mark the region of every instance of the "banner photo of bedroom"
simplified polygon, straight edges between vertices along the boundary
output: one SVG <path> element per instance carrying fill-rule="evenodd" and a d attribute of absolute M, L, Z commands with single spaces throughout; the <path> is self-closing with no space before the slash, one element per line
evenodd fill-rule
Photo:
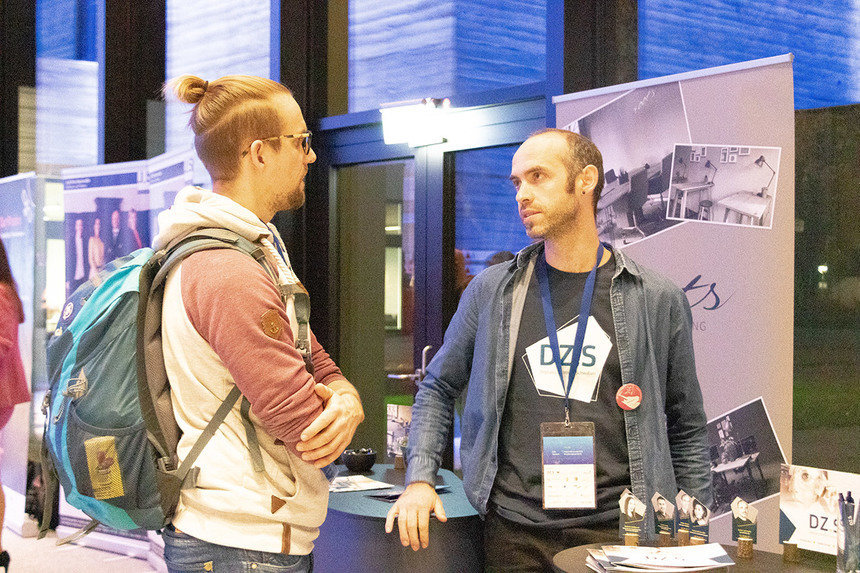
<path fill-rule="evenodd" d="M 670 195 L 667 207 L 666 218 L 672 220 L 689 220 L 768 228 L 772 225 L 773 203 L 775 199 L 777 182 L 776 175 L 779 169 L 780 148 L 720 145 L 694 145 L 677 144 L 673 152 Z"/>

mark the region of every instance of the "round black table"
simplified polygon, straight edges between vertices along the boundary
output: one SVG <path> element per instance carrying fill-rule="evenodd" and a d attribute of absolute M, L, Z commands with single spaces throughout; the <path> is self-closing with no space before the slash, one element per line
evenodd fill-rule
<path fill-rule="evenodd" d="M 801 573 L 834 572 L 836 563 L 834 556 L 805 551 L 801 551 L 801 562 L 796 564 L 787 563 L 783 562 L 781 554 L 772 553 L 755 550 L 752 560 L 742 560 L 737 558 L 737 548 L 733 546 L 723 546 L 729 556 L 735 561 L 735 565 L 722 569 L 736 573 L 759 573 L 763 572 L 774 573 L 780 572 Z M 601 548 L 605 543 L 590 544 L 564 550 L 555 555 L 553 562 L 556 571 L 567 573 L 594 573 L 586 565 L 587 549 Z"/>
<path fill-rule="evenodd" d="M 385 534 L 385 517 L 393 504 L 367 496 L 384 490 L 331 493 L 329 497 L 328 514 L 314 548 L 314 570 L 321 573 L 334 572 L 406 571 L 412 573 L 462 572 L 483 571 L 482 521 L 467 499 L 460 479 L 449 470 L 439 470 L 437 485 L 448 485 L 448 492 L 440 494 L 448 520 L 443 524 L 431 516 L 429 547 L 416 551 L 401 545 L 396 522 L 391 534 Z M 366 477 L 395 485 L 403 485 L 406 471 L 396 470 L 389 464 L 376 464 Z M 343 468 L 340 475 L 352 475 Z"/>

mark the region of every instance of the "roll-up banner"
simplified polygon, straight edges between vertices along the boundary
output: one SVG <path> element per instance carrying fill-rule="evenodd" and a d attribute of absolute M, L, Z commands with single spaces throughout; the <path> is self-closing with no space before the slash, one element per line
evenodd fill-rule
<path fill-rule="evenodd" d="M 780 464 L 791 460 L 793 353 L 794 199 L 794 121 L 792 55 L 785 55 L 555 97 L 557 125 L 591 138 L 603 153 L 605 185 L 598 204 L 597 224 L 602 239 L 673 280 L 684 290 L 692 308 L 696 362 L 706 410 L 715 501 L 712 511 L 711 540 L 731 543 L 731 503 L 736 496 L 751 502 L 758 510 L 758 548 L 778 552 Z M 673 500 L 677 492 L 659 492 Z"/>
<path fill-rule="evenodd" d="M 191 149 L 163 154 L 148 160 L 71 168 L 62 170 L 64 190 L 67 295 L 96 274 L 107 262 L 149 245 L 157 230 L 157 216 L 160 211 L 170 207 L 177 192 L 184 186 L 191 183 L 193 171 L 193 156 Z"/>
<path fill-rule="evenodd" d="M 39 332 L 34 333 L 34 321 L 37 312 L 42 312 L 42 289 L 44 285 L 44 224 L 42 218 L 43 188 L 34 173 L 26 173 L 0 179 L 0 233 L 8 258 L 12 275 L 24 310 L 24 322 L 18 327 L 18 343 L 28 384 L 31 388 L 34 374 L 33 361 L 33 342 L 39 342 Z M 3 429 L 0 439 L 3 485 L 6 503 L 6 526 L 21 535 L 25 518 L 25 501 L 31 402 L 16 405 L 12 416 Z"/>

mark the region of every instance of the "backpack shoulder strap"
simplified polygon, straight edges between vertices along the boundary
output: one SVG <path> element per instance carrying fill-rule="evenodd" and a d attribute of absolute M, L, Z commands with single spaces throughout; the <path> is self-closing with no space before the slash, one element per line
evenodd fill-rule
<path fill-rule="evenodd" d="M 310 311 L 310 301 L 308 292 L 300 282 L 295 284 L 281 285 L 279 287 L 281 296 L 284 301 L 291 297 L 293 299 L 297 323 L 297 334 L 295 342 L 295 346 L 303 357 L 307 371 L 313 376 L 314 368 L 312 360 L 312 351 L 310 337 L 309 319 Z"/>
<path fill-rule="evenodd" d="M 276 276 L 267 259 L 263 248 L 234 232 L 227 229 L 206 228 L 196 230 L 154 255 L 154 258 L 161 256 L 158 262 L 160 268 L 153 280 L 153 289 L 161 286 L 170 271 L 180 262 L 193 253 L 203 250 L 222 248 L 232 248 L 244 252 L 249 255 L 262 265 L 277 284 Z"/>
<path fill-rule="evenodd" d="M 173 415 L 165 366 L 162 351 L 161 321 L 164 285 L 168 273 L 186 257 L 197 251 L 218 248 L 233 248 L 246 252 L 268 269 L 263 249 L 228 229 L 199 229 L 154 254 L 143 266 L 140 273 L 139 291 L 137 347 L 137 375 L 141 409 L 152 442 L 161 458 L 167 458 L 166 466 L 175 468 L 176 460 L 169 460 L 175 451 L 180 435 Z"/>
<path fill-rule="evenodd" d="M 226 417 L 241 395 L 238 388 L 233 388 L 180 466 L 176 454 L 179 432 L 173 412 L 161 343 L 161 319 L 165 280 L 172 269 L 188 256 L 201 250 L 230 248 L 245 252 L 261 264 L 277 284 L 276 272 L 270 265 L 261 247 L 228 229 L 204 228 L 193 232 L 154 254 L 141 270 L 139 290 L 137 358 L 138 382 L 141 410 L 151 440 L 158 453 L 158 476 L 163 508 L 167 516 L 171 515 L 182 487 L 194 484 L 198 472 L 192 465 L 203 448 Z M 248 444 L 254 460 L 261 459 L 256 432 L 248 432 Z"/>

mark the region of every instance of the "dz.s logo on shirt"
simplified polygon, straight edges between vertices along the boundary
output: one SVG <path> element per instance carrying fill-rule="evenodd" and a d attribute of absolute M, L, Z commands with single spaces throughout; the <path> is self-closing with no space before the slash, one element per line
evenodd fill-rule
<path fill-rule="evenodd" d="M 602 372 L 612 347 L 611 339 L 594 317 L 589 316 L 580 359 L 571 390 L 570 398 L 588 403 L 596 401 Z M 548 336 L 527 347 L 523 360 L 536 389 L 541 396 L 551 396 L 564 397 L 564 387 L 553 359 L 551 347 Z M 567 383 L 572 361 L 572 350 L 574 345 L 577 326 L 577 318 L 557 330 L 564 385 Z"/>

